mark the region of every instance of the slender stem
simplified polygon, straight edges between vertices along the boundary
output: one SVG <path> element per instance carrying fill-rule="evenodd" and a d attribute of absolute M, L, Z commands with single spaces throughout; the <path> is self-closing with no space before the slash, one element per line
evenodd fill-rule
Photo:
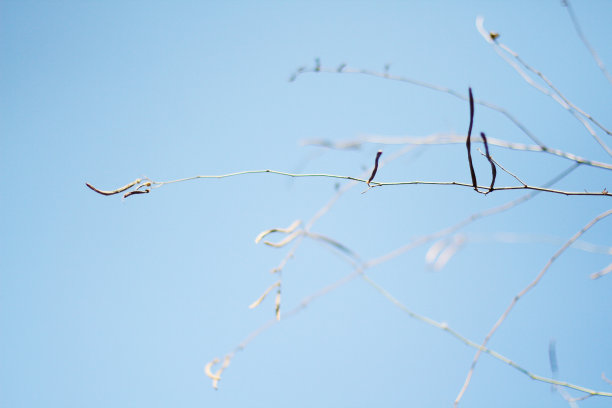
<path fill-rule="evenodd" d="M 349 176 L 319 173 L 298 174 L 266 169 L 264 170 L 250 170 L 217 175 L 201 175 L 185 178 L 160 182 L 152 181 L 153 186 L 160 187 L 164 185 L 200 179 L 218 179 L 238 176 L 250 174 L 273 174 L 297 178 L 327 178 L 351 180 L 362 183 L 367 184 L 368 180 L 361 178 Z M 536 186 L 524 185 L 522 186 L 513 186 L 495 187 L 493 191 L 522 190 L 531 190 L 563 195 L 570 196 L 612 196 L 606 189 L 600 192 L 588 191 L 572 191 L 560 190 Z M 436 185 L 440 186 L 447 185 L 473 188 L 473 184 L 453 181 L 424 181 L 414 180 L 412 181 L 386 182 L 371 182 L 371 187 L 395 186 L 410 185 Z M 488 189 L 488 186 L 476 186 L 480 189 Z"/>
<path fill-rule="evenodd" d="M 488 333 L 481 345 L 485 348 L 489 341 L 507 317 L 519 300 L 538 284 L 555 260 L 569 248 L 573 243 L 598 222 L 612 214 L 612 208 L 602 213 L 590 221 L 579 231 L 573 236 L 550 258 L 545 266 L 538 274 L 535 279 L 517 294 L 512 300 L 509 305 Z M 469 385 L 478 361 L 482 351 L 479 349 L 476 353 L 472 362 L 471 366 L 464 383 L 460 391 L 455 400 L 454 405 L 458 405 Z"/>

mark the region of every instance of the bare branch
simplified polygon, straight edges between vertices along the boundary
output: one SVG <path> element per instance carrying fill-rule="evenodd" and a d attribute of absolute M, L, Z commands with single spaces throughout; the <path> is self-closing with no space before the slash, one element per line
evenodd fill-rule
<path fill-rule="evenodd" d="M 373 70 L 344 67 L 342 71 L 331 68 L 322 67 L 318 70 L 300 67 L 292 77 L 294 79 L 303 74 L 308 73 L 320 73 L 347 74 L 357 74 L 370 76 L 402 82 L 429 89 L 435 91 L 445 93 L 467 102 L 469 97 L 455 90 L 441 86 L 405 77 L 378 72 Z M 495 111 L 503 115 L 522 131 L 526 136 L 539 146 L 546 150 L 546 146 L 517 119 L 505 109 L 492 103 L 483 100 L 475 99 L 474 102 L 475 103 Z"/>
<path fill-rule="evenodd" d="M 543 269 L 539 273 L 534 280 L 516 295 L 513 299 L 510 304 L 489 332 L 482 343 L 482 347 L 486 347 L 488 342 L 507 317 L 518 301 L 527 293 L 537 285 L 556 259 L 562 254 L 580 237 L 593 226 L 603 219 L 612 214 L 612 208 L 597 216 L 588 223 L 562 246 L 549 260 Z M 453 404 L 457 406 L 469 385 L 476 365 L 481 354 L 481 350 L 478 350 L 475 356 L 463 386 Z"/>
<path fill-rule="evenodd" d="M 474 100 L 471 87 L 469 89 L 469 99 L 470 115 L 469 126 L 466 140 L 466 144 L 468 159 L 469 168 L 473 187 L 476 192 L 479 192 L 477 184 L 477 181 L 473 164 L 471 154 L 471 134 L 473 126 L 474 110 Z"/>
<path fill-rule="evenodd" d="M 586 37 L 583 33 L 579 23 L 571 5 L 569 0 L 562 0 L 562 4 L 566 7 L 575 29 L 578 35 L 585 46 L 591 54 L 602 72 L 609 82 L 612 84 L 612 75 L 608 71 L 605 66 L 603 62 L 599 57 L 595 49 L 591 46 Z"/>
<path fill-rule="evenodd" d="M 355 149 L 366 143 L 376 144 L 397 145 L 407 144 L 408 145 L 430 145 L 461 144 L 465 143 L 465 137 L 460 135 L 450 134 L 434 134 L 429 136 L 421 137 L 399 136 L 395 137 L 391 136 L 378 136 L 374 135 L 361 137 L 353 140 L 334 142 L 323 140 L 307 140 L 302 142 L 302 145 L 312 145 L 326 147 L 336 149 Z M 488 144 L 517 151 L 542 152 L 560 157 L 582 164 L 603 169 L 612 170 L 612 164 L 592 160 L 559 150 L 552 148 L 545 148 L 535 145 L 529 145 L 511 142 L 505 140 L 492 138 L 487 138 Z M 472 142 L 482 142 L 482 139 L 474 137 Z"/>
<path fill-rule="evenodd" d="M 611 132 L 589 114 L 579 108 L 567 99 L 553 83 L 542 73 L 528 64 L 514 51 L 504 44 L 492 39 L 490 35 L 483 26 L 484 18 L 479 16 L 476 21 L 476 25 L 478 30 L 485 40 L 494 47 L 495 51 L 510 65 L 516 70 L 527 83 L 544 94 L 550 97 L 575 117 L 585 128 L 589 133 L 609 155 L 612 155 L 612 150 L 606 144 L 597 134 L 584 118 L 588 119 L 606 133 L 612 136 Z M 535 74 L 544 81 L 551 91 L 539 85 L 531 79 L 527 73 L 522 70 L 520 66 Z M 510 55 L 518 64 L 509 58 L 506 54 Z"/>

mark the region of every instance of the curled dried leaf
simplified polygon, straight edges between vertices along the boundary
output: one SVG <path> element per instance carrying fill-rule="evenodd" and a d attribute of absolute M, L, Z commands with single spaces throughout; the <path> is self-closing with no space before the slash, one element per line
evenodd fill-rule
<path fill-rule="evenodd" d="M 211 370 L 214 365 L 218 364 L 220 360 L 216 358 L 211 361 L 207 363 L 204 369 L 206 375 L 210 378 L 217 381 L 221 379 L 220 378 L 217 374 L 213 374 Z"/>
<path fill-rule="evenodd" d="M 123 198 L 126 198 L 132 195 L 141 194 L 146 194 L 150 192 L 149 188 L 144 190 L 136 190 L 129 192 L 125 194 L 124 194 Z"/>
<path fill-rule="evenodd" d="M 276 287 L 280 286 L 281 282 L 282 281 L 278 281 L 266 289 L 262 295 L 254 302 L 250 305 L 249 304 L 249 309 L 253 309 L 259 305 L 272 290 Z"/>
<path fill-rule="evenodd" d="M 301 223 L 301 220 L 295 220 L 291 225 L 286 228 L 274 228 L 266 230 L 262 232 L 255 238 L 255 242 L 256 244 L 260 242 L 263 238 L 271 233 L 277 232 L 286 233 L 290 233 L 294 231 Z"/>
<path fill-rule="evenodd" d="M 220 380 L 221 373 L 228 367 L 232 356 L 233 355 L 229 354 L 224 357 L 222 366 L 214 374 L 212 371 L 212 367 L 217 364 L 221 361 L 217 358 L 213 359 L 211 362 L 207 363 L 204 369 L 205 373 L 208 377 L 212 379 L 212 385 L 215 390 L 218 389 L 218 383 Z"/>
<path fill-rule="evenodd" d="M 303 233 L 303 231 L 301 230 L 297 230 L 287 236 L 282 240 L 276 243 L 268 241 L 264 241 L 264 244 L 274 247 L 279 248 L 285 246 L 297 237 Z"/>
<path fill-rule="evenodd" d="M 132 182 L 124 186 L 114 190 L 110 191 L 100 190 L 88 183 L 86 183 L 86 186 L 92 190 L 102 195 L 112 195 L 120 193 L 136 185 L 142 181 L 141 179 L 137 179 Z"/>

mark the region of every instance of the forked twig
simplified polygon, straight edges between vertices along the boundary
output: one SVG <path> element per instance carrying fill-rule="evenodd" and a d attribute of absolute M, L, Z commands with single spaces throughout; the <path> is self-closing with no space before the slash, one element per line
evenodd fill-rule
<path fill-rule="evenodd" d="M 515 296 L 507 308 L 489 332 L 482 343 L 482 347 L 486 347 L 488 342 L 507 317 L 516 304 L 523 296 L 537 285 L 556 259 L 562 254 L 581 236 L 598 222 L 612 214 L 612 208 L 602 213 L 593 219 L 588 223 L 579 231 L 573 236 L 550 258 L 545 266 L 539 273 L 534 280 Z M 481 350 L 478 350 L 474 358 L 464 384 L 455 400 L 454 405 L 457 406 L 469 385 L 476 365 L 481 354 Z"/>
<path fill-rule="evenodd" d="M 528 185 L 517 176 L 513 173 L 508 170 L 497 161 L 490 156 L 491 155 L 488 156 L 479 149 L 479 152 L 489 160 L 489 162 L 499 167 L 503 171 L 515 179 L 524 186 Z"/>
<path fill-rule="evenodd" d="M 362 263 L 356 255 L 349 255 L 349 259 L 356 259 L 358 264 L 352 264 L 356 269 L 351 273 L 327 286 L 305 299 L 297 306 L 284 315 L 284 319 L 290 318 L 304 309 L 312 302 L 322 296 L 352 281 L 363 273 L 364 269 L 371 268 L 394 258 L 409 250 L 438 238 L 451 234 L 464 227 L 480 219 L 507 211 L 529 200 L 538 195 L 540 191 L 533 191 L 514 200 L 499 206 L 473 214 L 460 222 L 434 233 L 417 238 L 410 243 L 378 258 Z M 301 241 L 306 235 L 313 236 L 310 230 L 315 221 L 329 211 L 342 194 L 358 184 L 352 181 L 339 190 L 330 201 L 323 206 L 311 219 L 306 225 L 305 234 L 299 237 L 297 242 L 279 265 L 272 271 L 280 273 L 288 260 L 292 258 Z M 232 359 L 237 351 L 242 351 L 254 339 L 277 323 L 278 319 L 271 319 L 246 337 L 233 351 L 226 355 L 227 359 Z M 547 182 L 544 186 L 552 186 L 580 166 L 576 163 Z M 402 155 L 398 152 L 387 160 L 391 160 Z M 317 241 L 325 243 L 332 243 L 324 239 L 317 239 Z M 362 269 L 358 268 L 359 264 L 363 265 Z M 346 253 L 348 251 L 340 251 Z"/>
<path fill-rule="evenodd" d="M 491 37 L 490 33 L 483 26 L 484 18 L 480 16 L 476 20 L 476 26 L 479 32 L 483 37 L 507 63 L 511 65 L 527 83 L 552 99 L 558 103 L 578 120 L 585 128 L 588 132 L 609 155 L 612 155 L 612 151 L 589 124 L 585 118 L 587 119 L 609 135 L 612 135 L 612 133 L 592 116 L 575 105 L 564 96 L 544 74 L 527 63 L 514 51 L 504 44 L 500 43 Z M 551 91 L 538 84 L 525 72 L 521 68 L 521 66 L 541 78 Z M 518 64 L 508 57 L 509 54 Z"/>
<path fill-rule="evenodd" d="M 396 306 L 405 312 L 411 317 L 436 328 L 443 330 L 470 347 L 477 349 L 479 354 L 483 352 L 507 364 L 534 380 L 572 389 L 583 392 L 591 396 L 597 395 L 599 396 L 612 397 L 612 393 L 608 392 L 594 390 L 562 381 L 541 376 L 533 373 L 527 370 L 508 358 L 484 346 L 474 342 L 449 327 L 447 323 L 443 322 L 438 322 L 428 317 L 419 314 L 409 309 L 383 288 L 365 274 L 362 274 L 362 278 Z"/>

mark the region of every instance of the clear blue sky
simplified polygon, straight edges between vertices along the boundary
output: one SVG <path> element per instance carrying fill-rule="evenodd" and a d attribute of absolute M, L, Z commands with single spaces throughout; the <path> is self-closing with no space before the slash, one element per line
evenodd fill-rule
<path fill-rule="evenodd" d="M 372 164 L 378 148 L 387 159 L 403 147 L 368 143 L 357 150 L 334 150 L 300 145 L 304 139 L 349 140 L 365 135 L 421 137 L 437 133 L 466 133 L 469 104 L 449 95 L 390 80 L 350 74 L 305 74 L 292 83 L 287 80 L 299 66 L 312 67 L 317 57 L 324 67 L 348 66 L 383 71 L 448 87 L 464 94 L 471 85 L 476 96 L 505 108 L 547 145 L 607 163 L 612 162 L 572 115 L 525 83 L 476 32 L 475 19 L 481 14 L 487 28 L 549 78 L 574 102 L 610 128 L 612 89 L 573 29 L 569 15 L 559 1 L 243 2 L 0 1 L 0 407 L 400 407 L 450 407 L 464 381 L 475 351 L 447 334 L 409 317 L 361 279 L 351 281 L 261 334 L 231 360 L 216 392 L 204 372 L 205 363 L 226 354 L 274 316 L 274 293 L 253 311 L 247 306 L 279 278 L 269 273 L 289 251 L 253 243 L 259 231 L 311 218 L 336 192 L 336 179 L 295 179 L 263 174 L 166 185 L 147 195 L 101 197 L 85 187 L 85 182 L 110 190 L 142 176 L 161 181 L 197 175 L 259 169 L 358 176 Z M 367 274 L 412 310 L 448 325 L 479 344 L 518 291 L 531 282 L 562 243 L 612 203 L 610 197 L 571 197 L 543 194 L 511 211 L 471 224 L 461 231 L 469 242 L 437 273 L 428 268 L 424 258 L 433 241 L 369 270 Z M 536 374 L 551 377 L 549 341 L 556 340 L 559 379 L 604 392 L 612 390 L 600 377 L 603 371 L 612 379 L 612 274 L 593 281 L 588 276 L 612 262 L 600 247 L 612 247 L 612 219 L 606 219 L 584 235 L 582 247 L 565 252 L 538 285 L 520 301 L 488 345 Z M 375 188 L 362 195 L 361 185 L 349 191 L 311 228 L 346 245 L 368 261 L 423 235 L 440 230 L 472 214 L 518 198 L 523 192 L 499 191 L 485 197 L 466 187 L 406 186 Z M 570 406 L 549 385 L 534 381 L 494 358 L 482 356 L 461 407 Z M 282 312 L 287 312 L 312 293 L 352 272 L 351 266 L 320 243 L 305 239 L 283 271 Z M 419 147 L 378 171 L 378 181 L 470 181 L 464 145 Z M 612 67 L 612 2 L 575 0 L 572 4 L 584 32 L 605 63 Z M 492 146 L 493 157 L 528 183 L 540 186 L 572 163 L 549 155 L 511 151 Z M 498 139 L 531 144 L 526 135 L 499 113 L 477 106 L 474 130 Z M 581 167 L 555 187 L 574 191 L 612 189 L 612 178 L 606 170 Z M 489 183 L 488 163 L 475 151 L 475 168 L 482 184 Z M 594 397 L 577 403 L 582 407 L 610 407 L 612 398 Z M 516 185 L 517 181 L 500 171 L 498 185 Z M 500 232 L 519 242 L 502 242 Z"/>

